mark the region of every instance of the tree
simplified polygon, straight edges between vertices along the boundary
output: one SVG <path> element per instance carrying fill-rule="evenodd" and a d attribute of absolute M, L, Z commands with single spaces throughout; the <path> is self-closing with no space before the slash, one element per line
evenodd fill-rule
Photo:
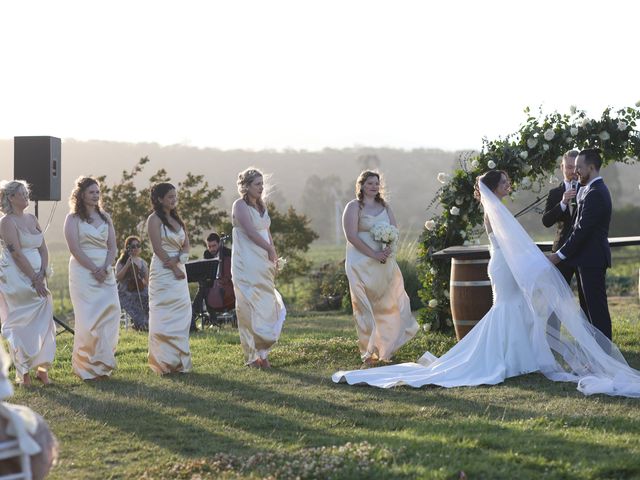
<path fill-rule="evenodd" d="M 297 214 L 293 206 L 290 206 L 286 213 L 279 212 L 273 204 L 268 204 L 268 210 L 271 221 L 271 225 L 270 229 L 276 249 L 279 256 L 285 258 L 287 262 L 285 268 L 278 274 L 278 281 L 286 283 L 310 270 L 311 264 L 302 254 L 308 251 L 310 244 L 318 237 L 317 233 L 309 227 L 309 220 L 306 215 Z"/>
<path fill-rule="evenodd" d="M 150 194 L 151 186 L 157 182 L 171 182 L 170 178 L 164 169 L 159 170 L 149 178 L 149 185 L 141 189 L 137 187 L 134 181 L 137 175 L 141 173 L 145 165 L 150 161 L 148 157 L 142 157 L 130 172 L 123 171 L 121 181 L 111 186 L 105 184 L 106 176 L 97 177 L 101 184 L 101 191 L 102 199 L 105 209 L 111 214 L 115 229 L 118 248 L 122 246 L 127 236 L 136 234 L 144 238 L 146 219 L 152 209 L 150 203 Z M 221 196 L 224 187 L 218 186 L 212 189 L 204 179 L 204 175 L 194 175 L 189 172 L 184 180 L 176 185 L 178 192 L 178 206 L 180 214 L 186 225 L 192 244 L 194 240 L 202 236 L 204 231 L 220 225 L 227 216 L 227 212 L 217 208 L 214 204 Z"/>

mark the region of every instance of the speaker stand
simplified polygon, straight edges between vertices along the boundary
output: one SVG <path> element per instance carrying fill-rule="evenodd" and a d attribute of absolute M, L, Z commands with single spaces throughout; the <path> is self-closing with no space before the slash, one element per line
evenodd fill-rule
<path fill-rule="evenodd" d="M 53 318 L 54 322 L 61 326 L 65 330 L 69 332 L 74 335 L 75 335 L 75 333 L 73 329 L 67 324 L 53 315 Z M 39 210 L 38 204 L 38 200 L 37 199 L 34 201 L 35 205 L 35 214 L 36 218 L 38 218 Z"/>

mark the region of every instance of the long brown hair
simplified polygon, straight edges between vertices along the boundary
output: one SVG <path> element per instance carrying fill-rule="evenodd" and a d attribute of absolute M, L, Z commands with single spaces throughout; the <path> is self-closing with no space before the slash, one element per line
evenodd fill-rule
<path fill-rule="evenodd" d="M 379 190 L 374 199 L 377 202 L 386 207 L 387 205 L 383 197 L 384 192 L 384 188 L 381 173 L 375 170 L 365 170 L 359 175 L 355 185 L 355 189 L 356 197 L 359 203 L 359 207 L 363 209 L 364 203 L 364 199 L 363 186 L 370 177 L 375 177 L 379 180 L 380 184 Z"/>
<path fill-rule="evenodd" d="M 160 182 L 162 183 L 157 183 L 152 186 L 150 196 L 153 210 L 160 219 L 163 225 L 172 231 L 176 231 L 172 226 L 168 220 L 163 207 L 160 202 L 170 190 L 176 190 L 172 184 L 167 182 Z M 185 225 L 176 208 L 170 210 L 170 216 L 186 231 Z"/>
<path fill-rule="evenodd" d="M 91 218 L 88 214 L 87 209 L 82 197 L 87 188 L 93 185 L 100 187 L 99 181 L 90 176 L 80 176 L 75 181 L 74 187 L 69 198 L 69 205 L 71 213 L 77 215 L 82 220 L 88 223 L 91 223 Z M 96 211 L 103 221 L 107 223 L 107 218 L 101 209 L 101 197 L 97 206 L 96 204 Z"/>

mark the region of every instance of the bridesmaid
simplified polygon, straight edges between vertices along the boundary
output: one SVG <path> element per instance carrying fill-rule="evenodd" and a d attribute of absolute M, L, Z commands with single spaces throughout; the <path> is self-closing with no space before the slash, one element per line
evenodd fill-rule
<path fill-rule="evenodd" d="M 2 249 L 0 260 L 0 319 L 2 323 L 2 335 L 7 339 L 12 360 L 15 366 L 17 384 L 31 385 L 30 371 L 36 369 L 36 378 L 45 384 L 49 384 L 48 370 L 53 362 L 56 348 L 52 298 L 46 284 L 46 275 L 49 257 L 47 247 L 36 217 L 24 212 L 29 203 L 28 185 L 24 182 L 15 180 L 0 182 L 0 211 L 5 214 L 0 220 L 0 242 Z"/>
<path fill-rule="evenodd" d="M 345 268 L 348 279 L 361 358 L 366 366 L 373 366 L 379 361 L 388 362 L 396 351 L 417 333 L 418 325 L 411 313 L 409 299 L 404 289 L 404 281 L 398 265 L 389 248 L 382 248 L 382 244 L 373 240 L 370 230 L 376 223 L 385 222 L 397 227 L 396 219 L 391 209 L 382 197 L 380 175 L 377 171 L 363 171 L 359 176 L 356 183 L 356 198 L 348 203 L 343 214 L 343 227 L 347 242 Z"/>
<path fill-rule="evenodd" d="M 151 262 L 149 280 L 149 348 L 148 359 L 151 370 L 161 375 L 175 372 L 186 373 L 192 369 L 192 365 L 189 342 L 189 330 L 191 322 L 191 303 L 184 264 L 188 259 L 190 245 L 185 226 L 177 211 L 177 191 L 171 183 L 158 183 L 151 188 L 151 200 L 154 212 L 147 219 L 147 230 L 154 253 Z"/>
<path fill-rule="evenodd" d="M 264 186 L 262 173 L 258 169 L 250 168 L 239 174 L 237 182 L 240 198 L 235 201 L 232 208 L 233 239 L 232 262 L 231 268 L 236 300 L 236 311 L 241 344 L 244 352 L 246 365 L 255 368 L 271 368 L 268 358 L 269 349 L 277 342 L 285 319 L 286 311 L 281 297 L 274 284 L 277 266 L 277 255 L 269 228 L 271 221 L 262 198 L 262 194 Z"/>
<path fill-rule="evenodd" d="M 98 181 L 91 177 L 82 176 L 77 179 L 69 201 L 70 211 L 65 220 L 64 229 L 65 238 L 71 254 L 69 265 L 69 290 L 75 318 L 75 332 L 72 359 L 73 372 L 85 381 L 102 380 L 108 378 L 116 367 L 115 353 L 119 334 L 119 326 L 121 311 L 114 272 L 112 266 L 116 256 L 116 244 L 115 233 L 111 218 L 100 206 L 100 187 Z"/>

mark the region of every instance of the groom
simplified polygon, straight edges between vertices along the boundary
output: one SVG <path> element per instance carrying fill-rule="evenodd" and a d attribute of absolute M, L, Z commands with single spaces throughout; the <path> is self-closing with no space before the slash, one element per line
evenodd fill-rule
<path fill-rule="evenodd" d="M 611 339 L 611 321 L 608 307 L 606 289 L 606 269 L 611 266 L 611 256 L 608 238 L 608 233 L 612 210 L 610 193 L 599 173 L 602 163 L 599 149 L 584 149 L 578 155 L 576 161 L 576 172 L 582 186 L 577 196 L 577 211 L 570 236 L 561 248 L 549 257 L 553 264 L 557 264 L 563 261 L 568 265 L 576 267 L 579 279 L 579 293 L 581 304 L 587 307 L 585 312 L 591 323 L 603 333 L 607 338 Z"/>

